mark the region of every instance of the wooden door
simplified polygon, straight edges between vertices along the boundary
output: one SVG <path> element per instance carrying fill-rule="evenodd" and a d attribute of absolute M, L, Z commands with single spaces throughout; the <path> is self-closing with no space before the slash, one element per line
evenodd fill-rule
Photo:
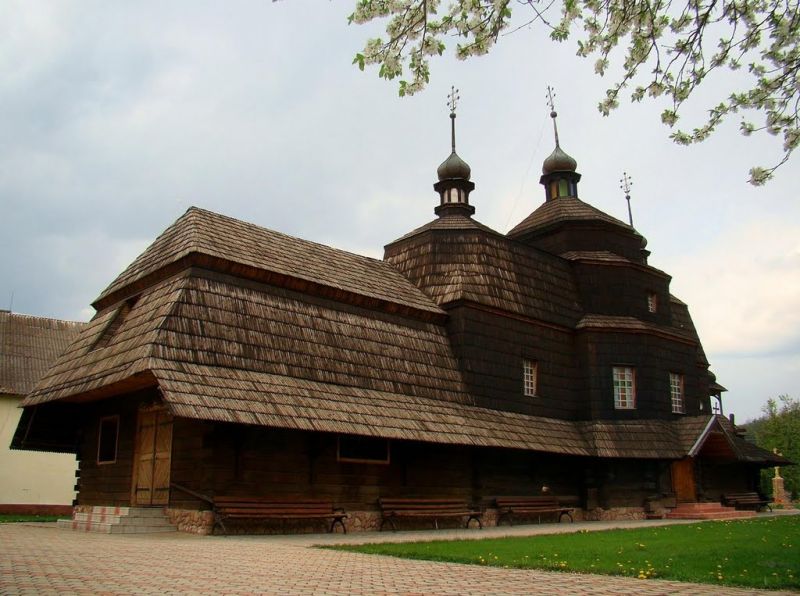
<path fill-rule="evenodd" d="M 672 463 L 672 474 L 673 488 L 678 502 L 696 502 L 696 491 L 694 469 L 694 460 L 690 456 L 681 460 Z"/>
<path fill-rule="evenodd" d="M 133 480 L 132 501 L 135 506 L 160 506 L 167 505 L 169 501 L 169 494 L 172 436 L 172 418 L 163 406 L 156 408 L 142 408 L 139 412 L 137 427 Z"/>

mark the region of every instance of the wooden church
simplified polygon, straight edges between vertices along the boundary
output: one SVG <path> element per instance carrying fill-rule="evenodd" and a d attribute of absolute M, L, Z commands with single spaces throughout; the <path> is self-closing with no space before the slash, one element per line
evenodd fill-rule
<path fill-rule="evenodd" d="M 24 402 L 25 409 L 14 439 L 15 448 L 77 453 L 80 463 L 76 508 L 95 506 L 164 507 L 181 529 L 210 532 L 209 503 L 220 496 L 273 499 L 325 499 L 346 510 L 350 529 L 378 528 L 380 498 L 459 499 L 481 507 L 485 523 L 492 523 L 492 498 L 501 495 L 548 495 L 571 504 L 584 519 L 656 516 L 682 502 L 717 501 L 725 491 L 756 491 L 759 468 L 785 461 L 744 441 L 731 421 L 713 412 L 711 398 L 724 389 L 714 379 L 685 304 L 670 294 L 670 275 L 649 265 L 645 238 L 635 229 L 579 199 L 577 163 L 557 143 L 542 167 L 543 203 L 505 235 L 473 219 L 471 168 L 455 152 L 455 114 L 452 110 L 452 153 L 438 168 L 436 219 L 387 244 L 383 261 L 352 254 L 193 207 L 169 227 L 93 302 L 97 314 Z"/>

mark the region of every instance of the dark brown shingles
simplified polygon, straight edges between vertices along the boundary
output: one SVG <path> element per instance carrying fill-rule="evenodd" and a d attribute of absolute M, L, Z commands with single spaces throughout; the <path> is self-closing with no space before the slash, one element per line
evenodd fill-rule
<path fill-rule="evenodd" d="M 499 237 L 503 236 L 498 232 L 464 214 L 454 213 L 439 217 L 412 231 L 392 242 L 388 246 L 403 241 L 415 236 L 431 230 L 480 230 Z"/>
<path fill-rule="evenodd" d="M 574 197 L 562 197 L 555 200 L 545 202 L 526 218 L 506 234 L 511 238 L 521 236 L 533 230 L 543 229 L 567 221 L 597 221 L 622 227 L 628 230 L 634 230 L 631 226 Z"/>
<path fill-rule="evenodd" d="M 205 210 L 192 207 L 165 231 L 127 268 L 103 292 L 96 302 L 102 305 L 105 299 L 162 268 L 194 253 L 208 255 L 231 263 L 273 272 L 340 290 L 406 306 L 423 311 L 438 312 L 437 307 L 421 292 L 387 263 L 290 236 Z"/>
<path fill-rule="evenodd" d="M 24 395 L 30 392 L 48 368 L 67 347 L 77 335 L 84 323 L 24 315 L 0 310 L 0 393 Z"/>
<path fill-rule="evenodd" d="M 35 390 L 23 401 L 23 405 L 33 405 L 68 397 L 95 390 L 130 378 L 147 370 L 150 352 L 157 339 L 158 328 L 170 311 L 182 288 L 180 279 L 163 282 L 152 288 L 141 296 L 105 347 L 94 349 L 98 339 L 115 318 L 118 308 L 110 308 L 97 314 L 82 330 L 78 336 L 41 379 Z"/>
<path fill-rule="evenodd" d="M 629 458 L 668 458 L 676 459 L 685 456 L 687 451 L 680 442 L 674 421 L 652 420 L 638 420 L 636 421 L 590 421 L 579 423 L 588 443 L 598 457 Z"/>
<path fill-rule="evenodd" d="M 387 246 L 386 259 L 419 287 L 438 304 L 443 305 L 460 300 L 466 300 L 525 317 L 572 328 L 581 316 L 581 309 L 573 273 L 567 261 L 496 234 L 477 229 L 464 229 L 454 233 L 430 229 L 425 232 Z"/>
<path fill-rule="evenodd" d="M 660 325 L 641 320 L 634 317 L 591 314 L 586 314 L 577 324 L 576 329 L 581 330 L 598 329 L 633 332 L 639 331 L 665 334 L 684 341 L 699 342 L 696 335 L 687 330 L 668 326 Z"/>
<path fill-rule="evenodd" d="M 232 277 L 186 272 L 183 276 L 161 283 L 142 294 L 106 347 L 97 347 L 97 340 L 116 317 L 117 307 L 98 314 L 68 351 L 47 374 L 37 391 L 26 400 L 27 405 L 73 396 L 110 385 L 150 369 L 150 358 L 198 365 L 242 369 L 386 391 L 433 397 L 445 400 L 465 400 L 457 364 L 442 326 L 354 307 L 269 286 L 243 287 Z"/>
<path fill-rule="evenodd" d="M 729 419 L 721 415 L 714 415 L 715 421 L 726 437 L 732 447 L 736 453 L 739 460 L 754 463 L 766 465 L 778 465 L 791 464 L 794 463 L 784 457 L 773 453 L 754 444 L 746 440 L 739 435 L 735 426 Z"/>
<path fill-rule="evenodd" d="M 517 448 L 578 455 L 590 455 L 583 439 L 572 422 L 490 410 L 453 402 L 299 379 L 291 377 L 224 368 L 186 365 L 178 371 L 170 361 L 157 362 L 155 372 L 165 399 L 176 416 L 277 427 L 452 444 Z"/>

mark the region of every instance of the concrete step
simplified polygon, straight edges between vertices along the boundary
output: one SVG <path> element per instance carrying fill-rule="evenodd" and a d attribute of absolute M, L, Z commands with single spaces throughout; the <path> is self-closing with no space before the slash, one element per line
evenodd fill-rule
<path fill-rule="evenodd" d="M 107 523 L 118 525 L 137 526 L 150 526 L 171 525 L 165 516 L 157 517 L 150 516 L 144 517 L 134 517 L 118 515 L 100 515 L 92 513 L 74 513 L 72 520 L 82 522 Z"/>
<path fill-rule="evenodd" d="M 125 507 L 103 506 L 94 506 L 90 508 L 90 512 L 97 515 L 115 515 L 122 516 L 145 517 L 164 517 L 164 509 L 161 507 Z"/>
<path fill-rule="evenodd" d="M 176 528 L 170 524 L 162 508 L 115 507 L 109 506 L 95 506 L 81 512 L 74 512 L 72 520 L 58 520 L 58 527 L 78 531 L 93 532 L 113 534 L 165 532 L 176 532 Z"/>
<path fill-rule="evenodd" d="M 741 511 L 731 507 L 723 506 L 718 503 L 680 503 L 678 507 L 666 514 L 667 519 L 691 519 L 702 520 L 717 519 L 721 520 L 728 519 L 740 519 L 752 517 L 756 514 L 752 511 Z"/>
<path fill-rule="evenodd" d="M 679 513 L 672 512 L 666 515 L 667 519 L 679 519 L 712 520 L 740 519 L 749 518 L 755 515 L 751 512 L 743 512 L 738 512 L 706 513 Z"/>
<path fill-rule="evenodd" d="M 112 534 L 160 533 L 167 532 L 176 532 L 177 530 L 173 525 L 122 525 L 116 524 L 69 520 L 58 520 L 57 524 L 59 528 L 85 532 Z"/>

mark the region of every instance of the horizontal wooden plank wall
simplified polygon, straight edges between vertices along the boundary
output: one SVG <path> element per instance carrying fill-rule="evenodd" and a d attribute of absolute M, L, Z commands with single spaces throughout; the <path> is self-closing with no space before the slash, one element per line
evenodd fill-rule
<path fill-rule="evenodd" d="M 207 496 L 220 495 L 283 497 L 303 496 L 330 499 L 337 504 L 353 510 L 375 509 L 378 497 L 450 497 L 477 500 L 501 494 L 540 494 L 542 486 L 549 486 L 554 494 L 579 495 L 582 470 L 589 460 L 545 455 L 515 450 L 485 449 L 396 441 L 391 442 L 390 464 L 339 462 L 336 458 L 336 439 L 335 435 L 200 422 L 176 418 L 173 437 L 172 481 Z M 173 490 L 171 500 L 172 507 L 199 508 L 203 503 L 182 492 Z"/>

